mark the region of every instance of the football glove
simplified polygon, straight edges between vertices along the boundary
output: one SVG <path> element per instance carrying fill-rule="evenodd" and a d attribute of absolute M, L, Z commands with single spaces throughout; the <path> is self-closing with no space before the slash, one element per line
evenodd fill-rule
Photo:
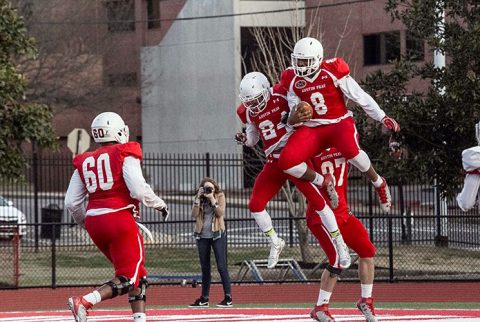
<path fill-rule="evenodd" d="M 161 215 L 162 215 L 163 221 L 167 221 L 169 217 L 170 213 L 169 212 L 168 206 L 166 206 L 162 207 L 156 208 L 156 210 L 160 211 Z"/>
<path fill-rule="evenodd" d="M 381 122 L 386 128 L 395 132 L 399 132 L 400 130 L 400 126 L 393 118 L 386 116 L 381 120 Z"/>
<path fill-rule="evenodd" d="M 235 139 L 237 143 L 237 144 L 244 145 L 246 143 L 247 139 L 246 134 L 244 133 L 236 133 L 235 138 Z"/>

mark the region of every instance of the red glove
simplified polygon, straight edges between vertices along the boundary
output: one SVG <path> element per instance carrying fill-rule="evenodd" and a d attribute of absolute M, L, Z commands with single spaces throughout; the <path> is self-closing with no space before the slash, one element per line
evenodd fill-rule
<path fill-rule="evenodd" d="M 399 132 L 400 130 L 400 126 L 394 119 L 387 116 L 385 116 L 381 121 L 382 123 L 386 128 L 395 132 Z"/>

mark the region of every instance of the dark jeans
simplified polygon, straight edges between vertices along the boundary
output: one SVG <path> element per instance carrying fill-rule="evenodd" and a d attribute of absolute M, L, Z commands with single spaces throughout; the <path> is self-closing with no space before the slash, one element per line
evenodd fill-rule
<path fill-rule="evenodd" d="M 200 261 L 202 272 L 202 297 L 209 298 L 209 293 L 211 281 L 211 250 L 213 247 L 218 271 L 220 275 L 225 295 L 227 294 L 231 295 L 231 286 L 230 279 L 227 267 L 227 245 L 226 232 L 223 232 L 221 238 L 214 240 L 211 238 L 203 238 L 197 239 L 197 244 Z"/>

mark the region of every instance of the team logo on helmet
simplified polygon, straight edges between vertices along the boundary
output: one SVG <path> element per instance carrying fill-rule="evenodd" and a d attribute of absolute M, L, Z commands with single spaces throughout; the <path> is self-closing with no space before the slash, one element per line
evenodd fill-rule
<path fill-rule="evenodd" d="M 300 80 L 296 82 L 294 86 L 296 87 L 294 88 L 300 89 L 304 88 L 306 85 L 306 81 L 304 80 Z"/>

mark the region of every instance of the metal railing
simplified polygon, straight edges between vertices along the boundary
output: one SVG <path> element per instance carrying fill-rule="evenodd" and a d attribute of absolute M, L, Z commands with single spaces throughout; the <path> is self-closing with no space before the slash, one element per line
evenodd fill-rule
<path fill-rule="evenodd" d="M 433 187 L 423 182 L 413 182 L 408 185 L 390 185 L 393 201 L 392 213 L 384 216 L 379 208 L 374 190 L 364 177 L 352 169 L 349 178 L 349 202 L 352 212 L 364 223 L 377 249 L 376 262 L 376 280 L 472 280 L 480 277 L 476 269 L 480 263 L 480 218 L 478 208 L 466 213 L 460 211 L 454 200 L 448 200 L 440 206 Z M 228 262 L 231 276 L 235 276 L 243 261 L 262 260 L 268 256 L 269 245 L 248 211 L 248 200 L 258 167 L 247 167 L 242 155 L 147 155 L 143 162 L 145 177 L 168 204 L 172 213 L 170 222 L 161 222 L 157 213 L 150 209 L 141 208 L 142 222 L 151 229 L 155 240 L 146 242 L 147 268 L 151 274 L 172 276 L 199 275 L 200 269 L 195 241 L 192 236 L 193 224 L 190 214 L 195 185 L 205 176 L 211 176 L 218 180 L 227 197 Z M 14 259 L 15 244 L 7 238 L 0 240 L 1 265 L 0 288 L 15 287 L 94 285 L 111 277 L 111 266 L 96 249 L 84 230 L 75 225 L 63 208 L 64 193 L 73 170 L 70 157 L 55 156 L 36 160 L 29 160 L 24 183 L 3 183 L 1 194 L 12 202 L 27 218 L 27 231 L 18 244 L 17 264 Z M 308 280 L 319 280 L 321 272 L 318 264 L 325 261 L 325 256 L 312 235 L 304 246 L 299 243 L 296 223 L 305 221 L 304 217 L 294 217 L 288 212 L 285 198 L 279 193 L 269 204 L 268 209 L 277 232 L 288 242 L 282 258 L 292 258 L 298 262 Z M 275 271 L 267 270 L 261 274 L 266 282 L 277 282 Z M 344 273 L 343 279 L 357 279 L 354 266 Z M 255 281 L 246 275 L 242 283 Z M 309 252 L 302 252 L 300 247 L 309 247 Z M 218 281 L 220 277 L 213 275 L 214 281 Z M 295 277 L 286 275 L 286 281 Z M 175 283 L 169 280 L 156 282 Z"/>

